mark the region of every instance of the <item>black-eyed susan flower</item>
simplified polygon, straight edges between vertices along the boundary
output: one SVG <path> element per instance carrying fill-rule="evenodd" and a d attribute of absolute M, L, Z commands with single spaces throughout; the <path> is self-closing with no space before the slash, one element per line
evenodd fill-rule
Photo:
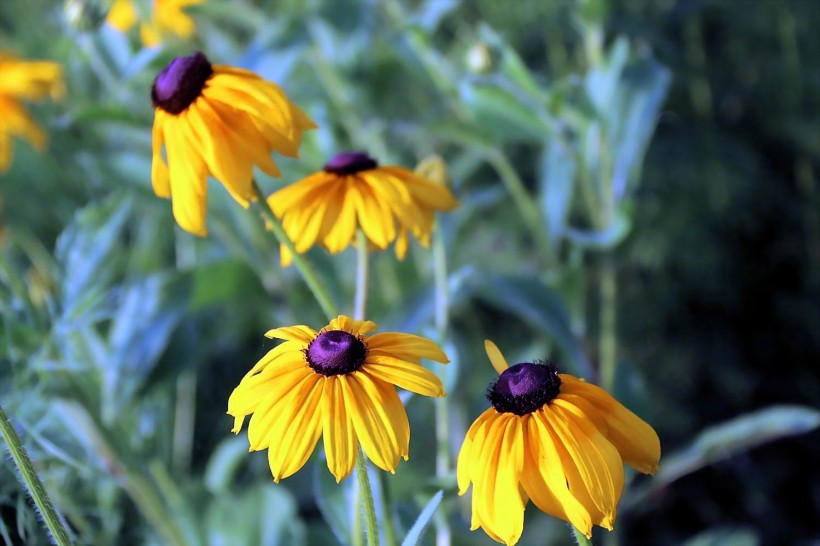
<path fill-rule="evenodd" d="M 64 86 L 61 67 L 58 63 L 46 61 L 22 61 L 8 53 L 0 52 L 0 173 L 6 171 L 10 165 L 13 152 L 12 137 L 18 136 L 30 141 L 37 150 L 43 149 L 47 140 L 46 135 L 40 127 L 29 115 L 21 101 L 36 101 L 48 97 L 56 100 L 64 94 Z"/>
<path fill-rule="evenodd" d="M 150 13 L 142 17 L 133 0 L 116 0 L 109 11 L 106 22 L 122 33 L 128 32 L 133 26 L 139 22 L 141 42 L 147 47 L 157 46 L 169 37 L 173 36 L 183 39 L 191 38 L 197 29 L 194 20 L 183 10 L 187 7 L 202 4 L 204 0 L 151 0 Z"/>
<path fill-rule="evenodd" d="M 332 254 L 339 253 L 355 241 L 357 229 L 361 229 L 373 247 L 383 250 L 395 241 L 395 254 L 401 259 L 406 255 L 409 233 L 413 234 L 425 247 L 429 245 L 436 211 L 449 211 L 457 206 L 457 201 L 446 187 L 424 178 L 401 166 L 379 166 L 377 161 L 362 151 L 337 154 L 325 165 L 324 169 L 274 193 L 268 198 L 268 202 L 276 215 L 282 220 L 284 228 L 299 253 L 305 252 L 315 244 L 319 244 Z M 288 250 L 282 245 L 281 257 L 282 265 L 288 265 L 292 259 Z"/>
<path fill-rule="evenodd" d="M 471 530 L 481 527 L 494 540 L 510 545 L 516 544 L 523 530 L 525 504 L 530 500 L 542 511 L 569 522 L 590 538 L 593 524 L 612 530 L 624 482 L 624 463 L 643 473 L 654 474 L 658 468 L 660 456 L 660 441 L 652 427 L 628 410 L 601 388 L 567 374 L 559 374 L 553 365 L 546 363 L 520 363 L 509 367 L 496 345 L 486 340 L 487 354 L 500 376 L 487 392 L 492 406 L 477 418 L 468 431 L 458 457 L 457 472 L 459 494 L 463 494 L 473 485 Z"/>
<path fill-rule="evenodd" d="M 359 443 L 372 463 L 385 471 L 394 472 L 401 458 L 408 459 L 410 430 L 407 416 L 395 386 L 426 396 L 440 397 L 445 395 L 441 381 L 421 364 L 422 358 L 444 363 L 449 361 L 439 346 L 424 337 L 401 333 L 382 333 L 368 335 L 378 328 L 374 322 L 356 320 L 340 315 L 318 332 L 304 325 L 273 329 L 266 333 L 266 337 L 286 340 L 269 352 L 250 370 L 230 396 L 227 413 L 235 417 L 233 432 L 238 434 L 247 416 L 253 414 L 249 422 L 248 437 L 251 451 L 268 449 L 269 465 L 275 482 L 295 473 L 304 465 L 322 435 L 329 469 L 338 482 L 350 474 L 355 463 Z"/>
<path fill-rule="evenodd" d="M 151 93 L 154 108 L 152 182 L 155 193 L 161 197 L 171 197 L 174 216 L 181 228 L 191 233 L 203 236 L 207 234 L 205 219 L 206 215 L 207 175 L 211 175 L 223 184 L 236 201 L 245 207 L 253 197 L 253 165 L 273 176 L 279 176 L 279 170 L 269 154 L 273 151 L 292 157 L 297 157 L 303 131 L 316 127 L 301 109 L 292 103 L 278 86 L 247 70 L 221 65 L 212 65 L 201 52 L 189 56 L 176 58 L 163 69 L 155 79 Z M 164 143 L 167 162 L 162 158 L 161 149 Z"/>

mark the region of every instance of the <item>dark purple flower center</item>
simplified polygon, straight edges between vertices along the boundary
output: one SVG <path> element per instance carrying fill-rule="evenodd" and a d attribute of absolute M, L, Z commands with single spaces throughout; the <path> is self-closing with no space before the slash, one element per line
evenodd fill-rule
<path fill-rule="evenodd" d="M 339 330 L 331 330 L 320 333 L 309 345 L 305 352 L 308 364 L 316 372 L 328 376 L 350 373 L 361 367 L 367 355 L 367 347 L 361 339 L 345 331 Z"/>
<path fill-rule="evenodd" d="M 340 175 L 354 174 L 358 172 L 375 168 L 379 165 L 377 161 L 364 152 L 357 151 L 355 152 L 346 152 L 335 155 L 324 167 L 324 171 Z"/>
<path fill-rule="evenodd" d="M 509 412 L 520 416 L 528 414 L 542 407 L 556 397 L 559 393 L 561 382 L 557 369 L 550 363 L 519 363 L 508 368 L 501 374 L 496 382 L 489 387 L 487 397 L 495 409 L 499 412 Z"/>
<path fill-rule="evenodd" d="M 179 114 L 189 107 L 200 95 L 207 81 L 213 73 L 212 66 L 204 54 L 198 52 L 188 56 L 175 58 L 158 74 L 152 86 L 151 95 L 153 105 L 172 114 Z"/>

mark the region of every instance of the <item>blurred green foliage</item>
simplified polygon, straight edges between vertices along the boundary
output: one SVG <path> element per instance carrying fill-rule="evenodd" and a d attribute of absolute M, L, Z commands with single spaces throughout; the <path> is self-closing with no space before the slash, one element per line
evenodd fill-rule
<path fill-rule="evenodd" d="M 820 354 L 820 205 L 814 173 L 820 154 L 817 128 L 818 46 L 811 41 L 820 12 L 808 2 L 754 4 L 696 0 L 633 2 L 497 1 L 211 1 L 190 10 L 199 28 L 193 43 L 172 42 L 151 51 L 102 23 L 107 2 L 92 0 L 0 1 L 0 49 L 64 64 L 69 94 L 62 103 L 32 108 L 52 141 L 43 155 L 19 143 L 12 169 L 0 177 L 2 198 L 0 401 L 12 414 L 58 506 L 82 544 L 326 544 L 349 539 L 352 478 L 337 487 L 318 453 L 303 471 L 279 485 L 272 484 L 263 453 L 248 454 L 246 439 L 231 436 L 226 398 L 250 366 L 273 345 L 261 335 L 273 326 L 325 322 L 295 270 L 278 267 L 278 250 L 255 211 L 240 209 L 217 183 L 209 191 L 209 239 L 196 239 L 175 227 L 168 202 L 153 197 L 150 185 L 150 82 L 169 59 L 199 48 L 215 62 L 247 67 L 280 84 L 321 126 L 307 138 L 299 160 L 281 160 L 282 179 L 258 178 L 269 193 L 319 168 L 336 152 L 364 148 L 383 162 L 411 166 L 433 152 L 445 157 L 461 208 L 438 220 L 446 243 L 451 304 L 446 346 L 452 453 L 456 454 L 467 426 L 487 405 L 482 393 L 494 375 L 480 342 L 493 338 L 512 362 L 551 356 L 566 371 L 608 383 L 619 399 L 658 429 L 668 456 L 657 480 L 637 478 L 625 494 L 615 533 L 594 540 L 613 544 L 752 544 L 818 539 L 820 530 L 811 520 L 820 508 L 817 433 L 745 454 L 747 448 L 817 427 L 816 410 L 782 406 L 721 422 L 778 403 L 820 406 L 816 361 Z M 453 477 L 434 479 L 433 404 L 418 397 L 406 397 L 413 432 L 410 461 L 380 483 L 378 498 L 389 494 L 396 506 L 378 508 L 402 538 L 438 489 L 445 491 L 438 511 L 450 522 L 454 544 L 492 544 L 484 534 L 469 532 L 469 500 L 456 497 Z M 370 317 L 386 329 L 436 336 L 430 252 L 417 246 L 403 263 L 384 252 L 374 258 Z M 0 536 L 6 544 L 47 542 L 8 461 L 0 465 Z M 352 304 L 354 256 L 309 253 L 344 310 Z M 521 544 L 565 544 L 565 525 L 532 509 Z M 782 490 L 801 485 L 796 513 Z M 432 545 L 433 529 L 419 537 Z"/>

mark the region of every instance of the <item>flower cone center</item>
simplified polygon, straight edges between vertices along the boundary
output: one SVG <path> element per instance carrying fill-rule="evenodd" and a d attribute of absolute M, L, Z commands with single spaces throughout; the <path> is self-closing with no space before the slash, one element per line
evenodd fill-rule
<path fill-rule="evenodd" d="M 307 363 L 315 372 L 328 376 L 349 373 L 358 369 L 364 362 L 367 352 L 366 344 L 359 338 L 345 331 L 339 330 L 321 332 L 311 343 L 306 350 Z"/>
<path fill-rule="evenodd" d="M 557 371 L 554 366 L 548 364 L 532 363 L 520 363 L 506 369 L 489 389 L 487 395 L 491 403 L 497 411 L 513 413 L 517 415 L 525 415 L 539 409 L 558 395 L 560 389 L 561 381 Z"/>
<path fill-rule="evenodd" d="M 353 174 L 362 171 L 377 168 L 378 162 L 367 154 L 363 152 L 358 151 L 356 152 L 346 152 L 335 155 L 324 167 L 324 171 L 340 175 Z"/>
<path fill-rule="evenodd" d="M 213 73 L 212 66 L 204 54 L 198 52 L 188 56 L 178 57 L 171 61 L 157 76 L 152 87 L 151 95 L 154 106 L 162 109 L 171 114 L 179 114 L 189 107 L 200 95 L 207 81 Z"/>

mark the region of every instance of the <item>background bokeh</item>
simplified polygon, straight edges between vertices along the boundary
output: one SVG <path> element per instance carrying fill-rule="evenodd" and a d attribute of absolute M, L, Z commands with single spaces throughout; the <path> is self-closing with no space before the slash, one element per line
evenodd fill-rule
<path fill-rule="evenodd" d="M 174 226 L 169 202 L 153 197 L 150 184 L 150 85 L 157 72 L 174 56 L 201 49 L 215 62 L 247 67 L 280 84 L 321 126 L 306 139 L 300 160 L 281 160 L 282 179 L 257 179 L 270 192 L 317 169 L 335 152 L 364 148 L 383 162 L 412 166 L 433 152 L 445 158 L 461 208 L 439 220 L 446 246 L 450 307 L 445 346 L 454 362 L 446 369 L 451 451 L 456 454 L 465 429 L 488 404 L 482 396 L 494 373 L 483 353 L 482 339 L 492 338 L 513 361 L 551 357 L 566 371 L 609 384 L 618 398 L 657 428 L 665 452 L 659 476 L 635 476 L 624 495 L 615 532 L 595 532 L 596 545 L 763 545 L 820 543 L 820 417 L 820 189 L 819 184 L 820 4 L 810 1 L 625 0 L 415 1 L 210 1 L 188 10 L 198 24 L 195 38 L 144 50 L 136 33 L 123 35 L 103 23 L 106 1 L 1 0 L 0 48 L 25 58 L 58 60 L 64 67 L 68 93 L 63 101 L 30 107 L 51 138 L 43 154 L 17 141 L 12 169 L 0 176 L 0 306 L 0 402 L 10 413 L 57 503 L 82 544 L 301 544 L 332 544 L 347 532 L 351 479 L 336 487 L 318 452 L 300 474 L 272 485 L 264 452 L 248 454 L 246 438 L 232 436 L 226 406 L 231 389 L 272 343 L 261 336 L 271 326 L 325 323 L 295 269 L 280 269 L 277 246 L 254 210 L 241 209 L 216 182 L 209 187 L 209 239 L 196 239 Z M 440 514 L 452 530 L 454 544 L 493 544 L 481 531 L 469 533 L 469 499 L 456 497 L 453 476 L 435 477 L 434 404 L 425 398 L 406 399 L 412 428 L 411 459 L 382 482 L 397 506 L 392 518 L 400 538 L 435 491 L 445 490 Z M 431 252 L 416 245 L 403 263 L 387 252 L 374 256 L 370 317 L 384 328 L 436 336 Z M 6 544 L 45 544 L 47 540 L 8 459 L 0 463 L 0 541 Z M 352 251 L 333 258 L 318 250 L 309 254 L 345 310 L 351 307 L 354 266 Z M 568 544 L 567 525 L 530 508 L 521 544 Z M 618 365 L 614 377 L 599 373 L 609 360 Z M 430 527 L 424 542 L 433 545 L 437 529 Z"/>

